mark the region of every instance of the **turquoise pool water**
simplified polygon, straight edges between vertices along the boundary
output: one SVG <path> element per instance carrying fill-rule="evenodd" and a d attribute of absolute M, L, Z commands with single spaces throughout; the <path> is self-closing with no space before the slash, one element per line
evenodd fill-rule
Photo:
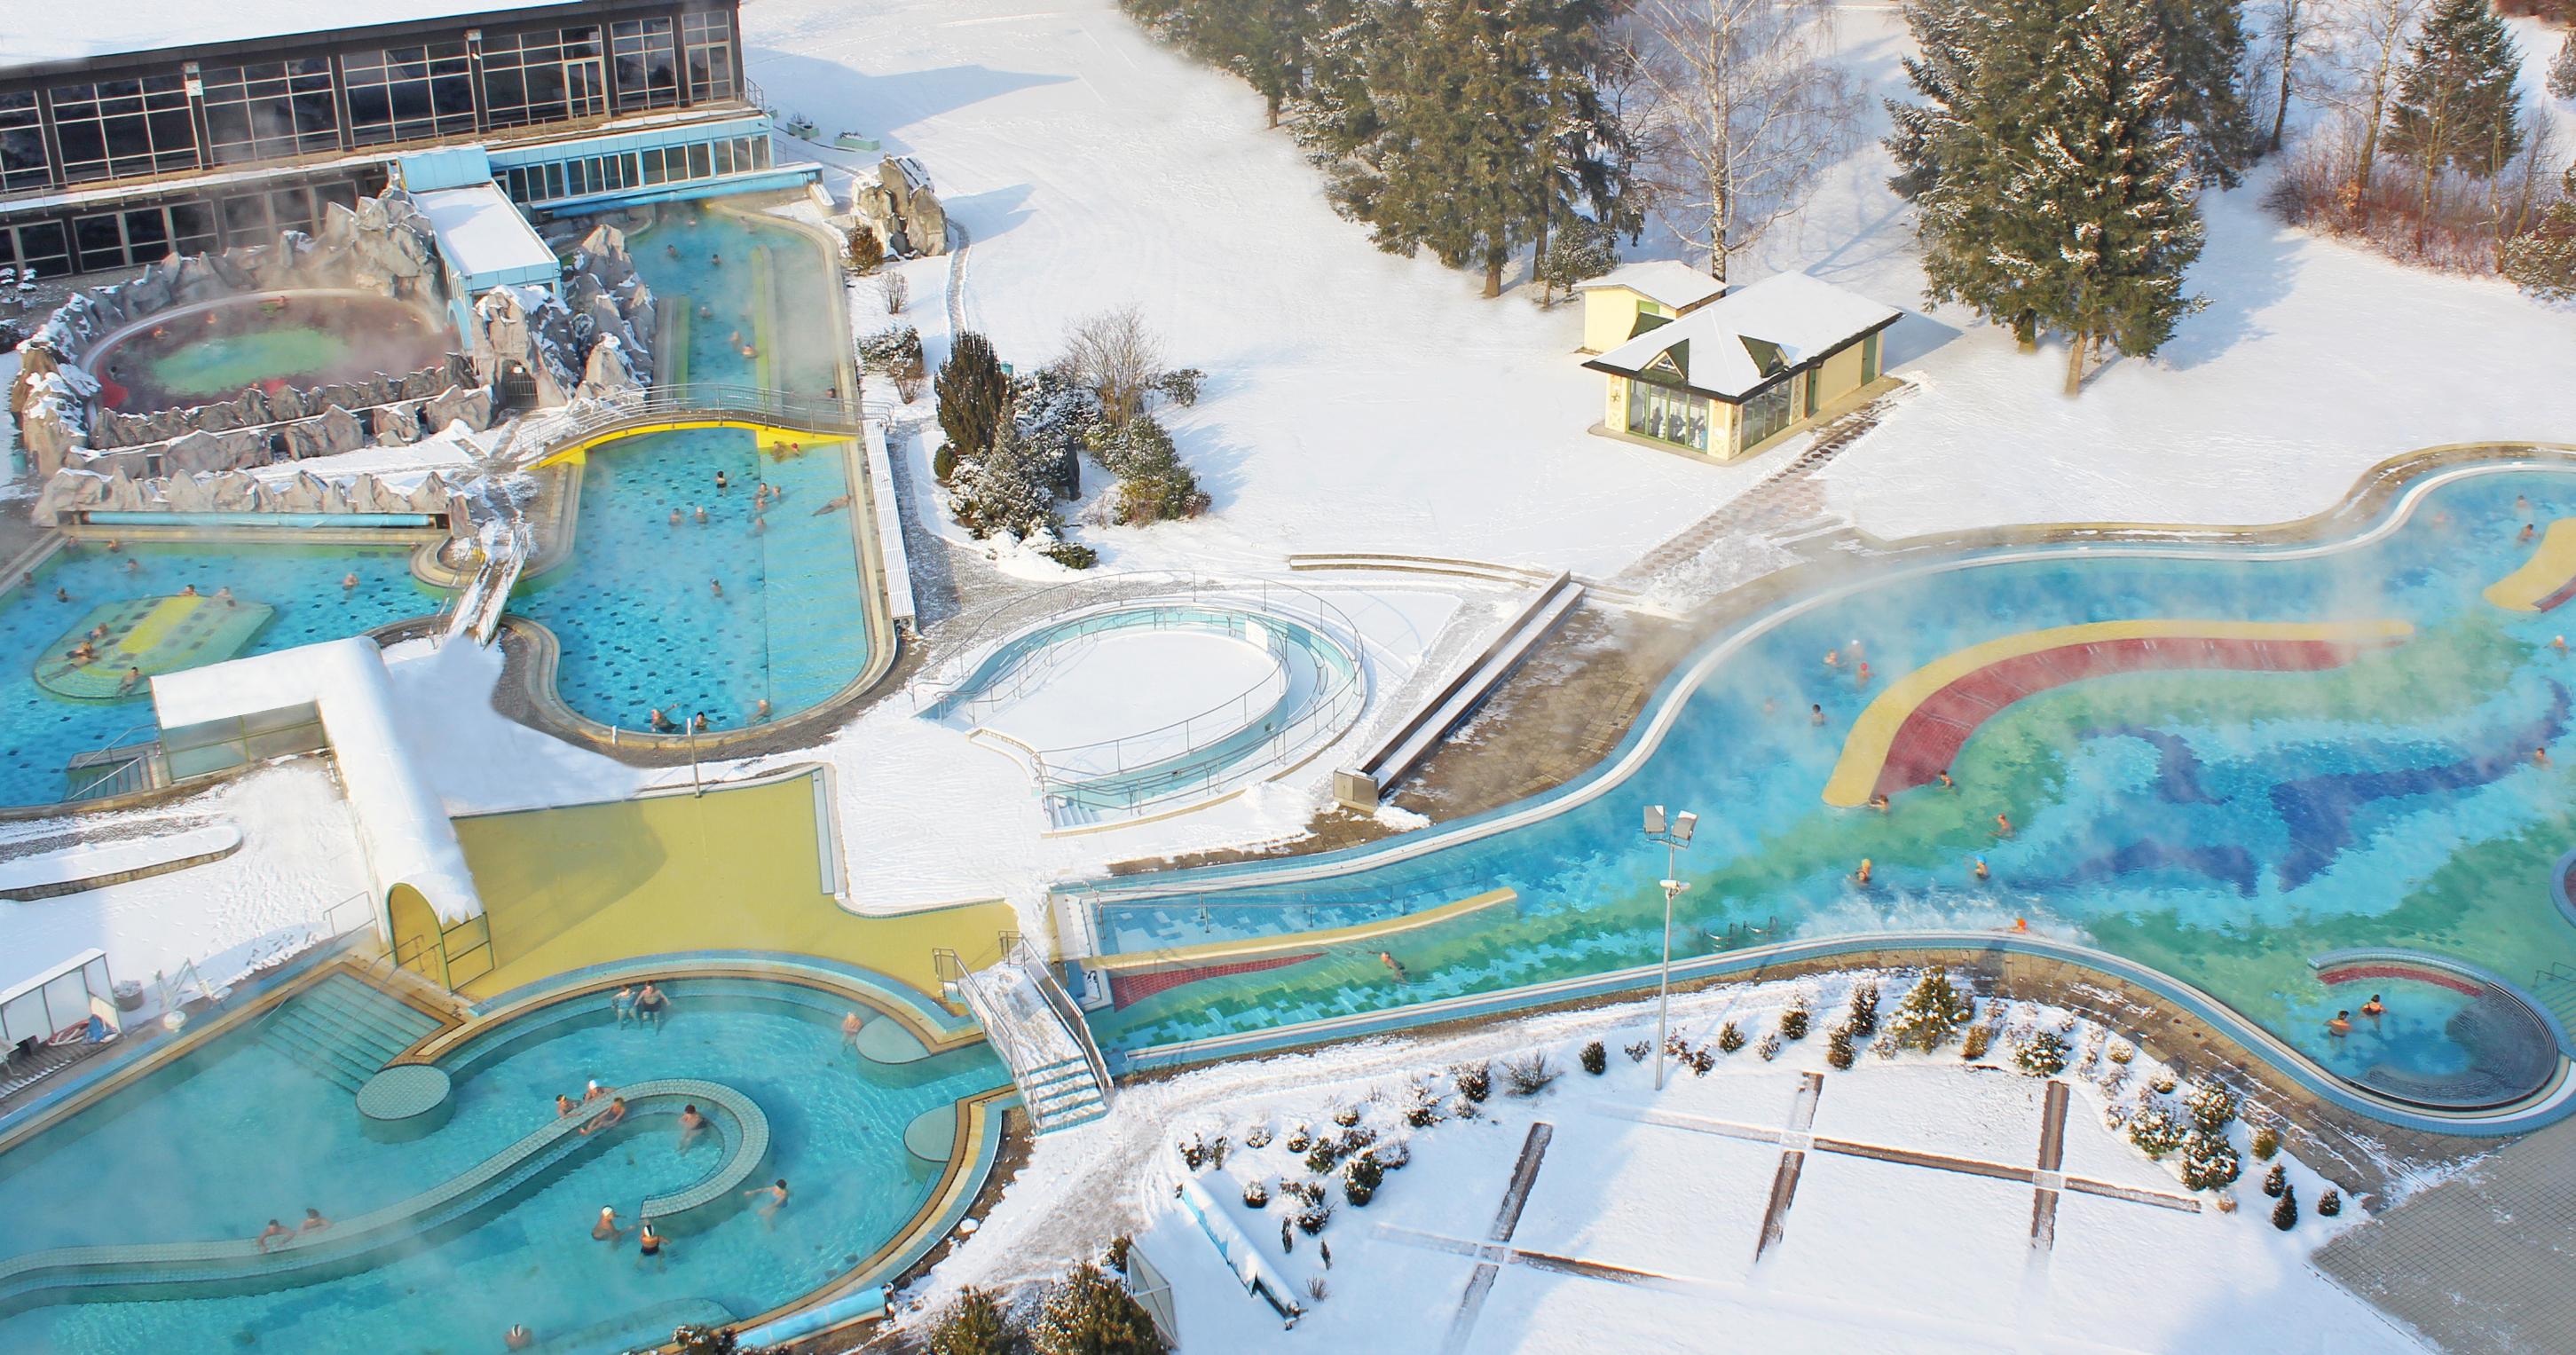
<path fill-rule="evenodd" d="M 2345 1058 L 2314 1020 L 2308 957 L 2345 947 L 2386 946 L 2456 956 L 2522 982 L 2576 956 L 2576 933 L 2550 904 L 2549 869 L 2575 838 L 2566 768 L 2576 660 L 2551 644 L 2576 616 L 2506 612 L 2479 595 L 2528 556 L 2519 526 L 2576 514 L 2576 474 L 2519 469 L 2440 483 L 2393 530 L 2345 550 L 1997 551 L 1953 565 L 1851 578 L 1718 636 L 1657 700 L 1673 717 L 1659 735 L 1633 734 L 1618 756 L 1646 747 L 1633 771 L 1594 770 L 1554 796 L 1392 842 L 1323 857 L 1160 875 L 1165 899 L 1110 898 L 1098 908 L 1104 949 L 1134 951 L 1383 920 L 1505 885 L 1517 903 L 1271 971 L 1191 981 L 1095 1018 L 1105 1043 L 1129 1050 L 1649 965 L 1659 949 L 1663 855 L 1637 835 L 1639 806 L 1662 801 L 1704 816 L 1681 868 L 1694 884 L 1676 912 L 1681 954 L 1704 953 L 1739 928 L 1783 938 L 2030 924 L 2145 963 L 2200 987 L 2319 1059 Z M 1989 718 L 1956 755 L 1957 788 L 1901 791 L 1887 813 L 1829 808 L 1821 793 L 1858 715 L 1889 681 L 1957 650 L 2039 628 L 2133 617 L 2292 622 L 2402 620 L 2417 628 L 2410 642 L 2326 672 L 2149 672 L 2091 678 L 2030 696 Z M 1859 640 L 1877 676 L 1869 688 L 1819 656 Z M 1383 947 L 1409 972 L 1400 985 L 1375 958 Z"/>
<path fill-rule="evenodd" d="M 154 737 L 149 689 L 121 701 L 91 702 L 55 697 L 32 680 L 36 657 L 89 609 L 104 601 L 176 594 L 191 583 L 207 596 L 226 586 L 242 599 L 270 604 L 276 613 L 241 653 L 248 655 L 342 637 L 437 610 L 442 597 L 418 586 L 408 569 L 408 550 L 346 547 L 184 546 L 136 545 L 112 554 L 102 546 L 73 544 L 39 567 L 33 588 L 15 587 L 0 597 L 0 736 L 0 805 L 33 805 L 58 801 L 66 792 L 64 769 L 70 757 L 117 741 L 138 742 Z M 341 579 L 356 573 L 359 585 L 344 590 Z M 70 602 L 56 600 L 57 588 L 70 595 Z"/>
<path fill-rule="evenodd" d="M 2351 1033 L 2322 1041 L 2319 1062 L 2342 1076 L 2360 1080 L 2382 1065 L 2412 1078 L 2441 1079 L 2468 1069 L 2472 1055 L 2447 1031 L 2452 1019 L 2471 1006 L 2472 997 L 2438 983 L 2383 975 L 2353 983 L 2324 987 L 2310 1000 L 2291 1002 L 2290 1017 L 2322 1029 L 2340 1011 L 2350 1011 Z M 2379 1017 L 2363 1016 L 2359 1008 L 2374 993 L 2381 996 L 2388 1010 Z"/>
<path fill-rule="evenodd" d="M 526 1323 L 549 1351 L 619 1351 L 682 1320 L 754 1315 L 836 1278 L 892 1237 L 929 1197 L 941 1168 L 906 1151 L 901 1135 L 914 1116 L 1008 1081 L 985 1045 L 902 1065 L 865 1064 L 840 1046 L 841 1003 L 799 986 L 743 980 L 673 981 L 673 1016 L 660 1033 L 612 1025 L 596 999 L 544 1010 L 483 1037 L 441 1064 L 456 1077 L 454 1118 L 415 1143 L 381 1144 L 363 1133 L 349 1093 L 269 1049 L 252 1033 L 229 1033 L 0 1158 L 0 1258 L 52 1246 L 251 1237 L 270 1216 L 294 1220 L 308 1205 L 339 1218 L 398 1201 L 465 1168 L 551 1118 L 555 1093 L 664 1077 L 698 1077 L 741 1089 L 764 1109 L 776 1138 L 761 1180 L 786 1176 L 794 1196 L 770 1227 L 747 1210 L 673 1239 L 665 1266 L 646 1269 L 633 1247 L 593 1242 L 587 1228 L 603 1203 L 630 1217 L 640 1197 L 698 1180 L 716 1156 L 703 1146 L 683 1158 L 665 1131 L 650 1127 L 548 1178 L 475 1226 L 355 1274 L 271 1293 L 37 1308 L 0 1319 L 0 1349 L 91 1355 L 136 1351 L 365 1351 L 395 1355 L 496 1350 L 511 1323 Z"/>

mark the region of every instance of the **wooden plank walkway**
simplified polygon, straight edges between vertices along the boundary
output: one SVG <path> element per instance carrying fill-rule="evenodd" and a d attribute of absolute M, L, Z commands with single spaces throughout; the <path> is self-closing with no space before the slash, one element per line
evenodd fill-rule
<path fill-rule="evenodd" d="M 1507 1191 L 1487 1236 L 1491 1244 L 1507 1244 L 1513 1235 L 1553 1135 L 1553 1125 L 1543 1121 L 1532 1124 L 1519 1153 Z M 1482 1258 L 1471 1276 L 1443 1346 L 1444 1355 L 1464 1355 L 1476 1319 L 1499 1274 L 1500 1260 L 1491 1247 L 1478 1249 Z"/>

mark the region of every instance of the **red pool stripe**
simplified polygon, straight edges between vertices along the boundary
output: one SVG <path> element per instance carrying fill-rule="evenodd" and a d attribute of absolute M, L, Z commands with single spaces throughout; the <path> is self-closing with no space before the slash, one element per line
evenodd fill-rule
<path fill-rule="evenodd" d="M 1307 952 L 1208 965 L 1132 974 L 1113 973 L 1109 976 L 1113 1007 L 1122 1008 L 1183 984 L 1235 974 L 1258 972 L 1298 963 L 1318 957 L 1323 952 Z"/>
<path fill-rule="evenodd" d="M 2344 641 L 2267 638 L 2134 637 L 2075 643 L 1998 660 L 1948 684 L 1920 703 L 1900 724 L 1875 782 L 1876 793 L 1889 795 L 1933 782 L 1985 719 L 2025 697 L 2074 681 L 2119 673 L 2174 670 L 2319 671 L 2349 663 L 2363 647 Z"/>
<path fill-rule="evenodd" d="M 2400 962 L 2361 962 L 2319 971 L 2319 980 L 2330 986 L 2374 978 L 2397 978 L 2430 983 L 2472 996 L 2483 995 L 2484 986 L 2443 969 Z"/>

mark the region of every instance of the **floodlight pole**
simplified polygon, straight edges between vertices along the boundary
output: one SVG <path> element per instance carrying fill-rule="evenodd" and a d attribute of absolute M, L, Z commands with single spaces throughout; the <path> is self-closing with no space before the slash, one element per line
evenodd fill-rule
<path fill-rule="evenodd" d="M 1669 987 L 1673 912 L 1675 901 L 1689 886 L 1677 876 L 1677 852 L 1689 844 L 1698 816 L 1685 810 L 1672 815 L 1668 823 L 1664 805 L 1646 806 L 1643 834 L 1648 841 L 1663 844 L 1667 850 L 1667 869 L 1659 884 L 1664 894 L 1665 909 L 1658 991 L 1658 1021 L 1654 1048 L 1655 1064 L 1654 1088 L 1659 1093 L 1664 1084 L 1668 1025 Z"/>

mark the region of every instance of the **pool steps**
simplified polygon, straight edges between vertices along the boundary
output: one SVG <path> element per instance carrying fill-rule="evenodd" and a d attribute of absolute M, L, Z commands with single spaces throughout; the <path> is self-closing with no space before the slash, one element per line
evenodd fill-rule
<path fill-rule="evenodd" d="M 262 1021 L 260 1042 L 352 1093 L 405 1050 L 440 1027 L 440 1020 L 346 973 L 333 973 L 281 1004 Z"/>
<path fill-rule="evenodd" d="M 1046 1134 L 1103 1117 L 1108 1113 L 1110 1092 L 1105 1068 L 1072 1001 L 1023 942 L 996 964 L 964 974 L 954 986 L 1006 1064 L 1037 1133 Z"/>
<path fill-rule="evenodd" d="M 537 1187 L 587 1148 L 630 1139 L 645 1120 L 676 1116 L 684 1103 L 707 1108 L 730 1149 L 721 1163 L 691 1186 L 643 1199 L 636 1216 L 665 1225 L 693 1222 L 703 1211 L 732 1205 L 741 1183 L 758 1173 L 770 1150 L 771 1133 L 766 1116 L 749 1096 L 724 1085 L 691 1078 L 633 1083 L 620 1090 L 630 1108 L 626 1127 L 593 1138 L 579 1133 L 587 1117 L 555 1118 L 474 1167 L 406 1200 L 283 1242 L 263 1253 L 252 1239 L 57 1248 L 0 1260 L 0 1315 L 49 1303 L 184 1297 L 266 1291 L 366 1269 L 384 1252 L 471 1225 Z"/>

